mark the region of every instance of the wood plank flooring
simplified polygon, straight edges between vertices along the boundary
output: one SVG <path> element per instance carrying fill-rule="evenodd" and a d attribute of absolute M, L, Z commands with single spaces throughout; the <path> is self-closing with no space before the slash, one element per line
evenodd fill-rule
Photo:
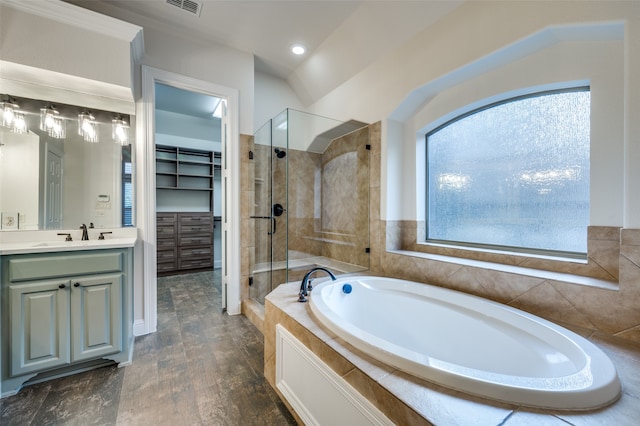
<path fill-rule="evenodd" d="M 17 395 L 0 400 L 0 425 L 273 425 L 296 425 L 295 421 L 263 376 L 263 336 L 244 316 L 230 316 L 221 312 L 220 293 L 220 276 L 218 271 L 206 272 L 158 278 L 158 332 L 136 338 L 133 364 L 125 368 L 107 367 L 25 387 Z"/>

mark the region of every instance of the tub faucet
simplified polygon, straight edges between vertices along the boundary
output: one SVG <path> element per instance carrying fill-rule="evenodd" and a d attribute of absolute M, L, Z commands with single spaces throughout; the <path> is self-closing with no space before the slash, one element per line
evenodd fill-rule
<path fill-rule="evenodd" d="M 81 224 L 83 225 L 79 228 L 82 229 L 82 235 L 81 239 L 82 241 L 89 240 L 87 228 L 86 224 Z"/>
<path fill-rule="evenodd" d="M 337 278 L 329 269 L 322 267 L 314 267 L 306 273 L 301 283 L 299 295 L 298 302 L 306 302 L 307 300 L 306 296 L 308 296 L 308 290 L 310 290 L 309 285 L 310 280 L 310 276 L 314 273 L 318 271 L 323 271 L 327 273 L 331 278 L 334 282 Z"/>

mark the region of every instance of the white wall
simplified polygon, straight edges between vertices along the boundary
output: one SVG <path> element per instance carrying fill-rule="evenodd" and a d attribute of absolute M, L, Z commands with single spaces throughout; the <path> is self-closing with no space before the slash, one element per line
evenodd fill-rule
<path fill-rule="evenodd" d="M 268 121 L 280 113 L 286 108 L 291 108 L 299 110 L 303 110 L 303 106 L 296 94 L 286 81 L 260 72 L 255 72 L 254 95 L 254 128 L 252 134 Z"/>
<path fill-rule="evenodd" d="M 415 181 L 415 162 L 405 167 L 405 161 L 414 161 L 416 146 L 414 130 L 430 124 L 414 116 L 434 94 L 428 91 L 436 81 L 442 90 L 519 60 L 526 54 L 536 53 L 542 47 L 548 47 L 564 40 L 609 39 L 606 27 L 601 35 L 595 24 L 624 23 L 624 61 L 614 58 L 610 71 L 624 82 L 622 93 L 618 88 L 600 98 L 603 103 L 594 106 L 595 110 L 615 106 L 610 115 L 616 123 L 607 143 L 614 147 L 601 169 L 595 168 L 600 180 L 593 183 L 594 214 L 592 220 L 594 225 L 640 227 L 640 193 L 635 186 L 640 180 L 640 56 L 638 37 L 640 30 L 640 10 L 635 2 L 570 2 L 540 2 L 468 2 L 416 36 L 404 45 L 381 57 L 365 69 L 310 106 L 311 112 L 344 120 L 355 117 L 366 122 L 383 121 L 381 214 L 383 219 L 414 219 L 417 212 L 416 202 L 406 198 L 399 203 L 392 202 L 397 181 L 404 183 Z M 531 76 L 554 69 L 556 62 L 538 63 L 523 72 Z M 547 30 L 540 46 L 533 46 L 527 41 L 543 30 Z M 389 132 L 392 126 L 387 119 L 404 124 L 405 130 Z M 483 87 L 479 80 L 467 87 L 470 92 L 482 92 Z M 602 129 L 594 128 L 595 133 L 601 135 Z M 621 148 L 625 152 L 623 161 L 620 157 Z M 599 154 L 603 145 L 596 147 Z M 408 176 L 399 170 L 407 170 Z M 415 190 L 408 195 L 413 198 Z"/>
<path fill-rule="evenodd" d="M 0 5 L 0 37 L 3 41 L 1 51 L 3 60 L 43 69 L 126 87 L 131 85 L 129 42 L 113 38 L 96 32 L 92 33 L 81 28 L 2 5 Z M 34 55 L 34 48 L 38 48 Z"/>
<path fill-rule="evenodd" d="M 254 60 L 251 54 L 206 41 L 189 39 L 181 35 L 158 30 L 151 26 L 145 26 L 144 30 L 145 50 L 144 64 L 152 67 L 239 90 L 239 130 L 241 134 L 252 134 L 254 122 Z"/>
<path fill-rule="evenodd" d="M 133 42 L 141 39 L 141 28 L 59 1 L 38 1 L 28 2 L 12 0 L 3 0 L 0 4 L 0 62 L 3 92 L 18 96 L 52 101 L 130 114 L 134 111 L 131 68 L 134 58 L 131 47 Z"/>

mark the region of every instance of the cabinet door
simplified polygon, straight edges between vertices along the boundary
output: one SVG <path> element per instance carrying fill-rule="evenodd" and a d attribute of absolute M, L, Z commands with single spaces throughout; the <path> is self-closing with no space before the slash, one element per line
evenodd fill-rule
<path fill-rule="evenodd" d="M 66 280 L 50 280 L 9 286 L 10 299 L 11 333 L 11 375 L 14 376 L 64 365 L 70 363 L 69 344 L 69 300 L 70 282 Z"/>
<path fill-rule="evenodd" d="M 95 276 L 72 278 L 71 299 L 71 316 L 72 358 L 73 362 L 95 358 L 105 355 L 120 352 L 123 346 L 123 328 L 122 324 L 123 308 L 123 274 L 111 274 Z"/>

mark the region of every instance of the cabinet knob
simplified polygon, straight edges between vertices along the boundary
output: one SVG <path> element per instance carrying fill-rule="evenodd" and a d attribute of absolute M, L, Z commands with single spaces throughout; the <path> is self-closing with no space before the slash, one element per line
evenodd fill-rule
<path fill-rule="evenodd" d="M 74 285 L 74 287 L 80 287 L 80 283 L 79 282 L 75 282 Z"/>
<path fill-rule="evenodd" d="M 64 284 L 59 284 L 59 288 L 62 289 L 66 288 L 66 285 Z"/>

